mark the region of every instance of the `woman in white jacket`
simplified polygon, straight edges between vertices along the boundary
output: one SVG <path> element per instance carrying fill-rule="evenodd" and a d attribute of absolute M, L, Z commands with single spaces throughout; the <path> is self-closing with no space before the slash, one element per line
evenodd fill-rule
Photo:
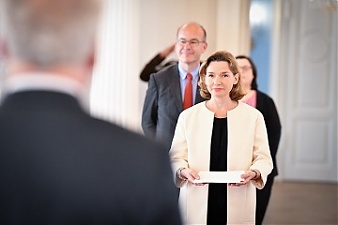
<path fill-rule="evenodd" d="M 253 107 L 239 101 L 245 94 L 242 89 L 240 83 L 239 69 L 235 58 L 230 52 L 219 51 L 208 57 L 201 67 L 199 84 L 202 97 L 209 99 L 182 112 L 179 117 L 171 149 L 169 153 L 175 174 L 175 183 L 180 189 L 180 195 L 179 200 L 183 219 L 186 224 L 254 224 L 255 216 L 256 188 L 262 189 L 273 167 L 269 149 L 266 128 L 262 114 Z M 223 183 L 195 184 L 194 180 L 199 178 L 199 171 L 241 171 L 246 171 L 241 175 L 243 182 L 228 184 Z"/>

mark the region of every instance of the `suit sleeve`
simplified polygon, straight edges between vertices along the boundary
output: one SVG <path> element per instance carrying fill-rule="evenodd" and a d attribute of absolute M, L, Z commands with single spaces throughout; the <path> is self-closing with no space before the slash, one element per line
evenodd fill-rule
<path fill-rule="evenodd" d="M 158 105 L 158 90 L 155 79 L 154 75 L 151 75 L 148 83 L 148 87 L 145 98 L 142 115 L 142 128 L 144 132 L 144 133 L 147 137 L 154 138 L 156 137 L 157 115 Z"/>
<path fill-rule="evenodd" d="M 146 82 L 149 81 L 150 77 L 151 74 L 157 72 L 157 71 L 156 67 L 161 64 L 164 60 L 166 58 L 161 58 L 160 53 L 159 53 L 147 63 L 143 69 L 140 74 L 140 78 L 141 80 Z"/>

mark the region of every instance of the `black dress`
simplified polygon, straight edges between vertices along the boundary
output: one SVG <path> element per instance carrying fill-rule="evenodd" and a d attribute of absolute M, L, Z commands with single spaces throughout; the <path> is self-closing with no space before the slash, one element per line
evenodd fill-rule
<path fill-rule="evenodd" d="M 210 171 L 227 171 L 227 118 L 214 118 L 212 136 L 211 142 L 210 161 Z M 209 183 L 207 218 L 207 225 L 218 225 L 227 223 L 227 184 Z"/>

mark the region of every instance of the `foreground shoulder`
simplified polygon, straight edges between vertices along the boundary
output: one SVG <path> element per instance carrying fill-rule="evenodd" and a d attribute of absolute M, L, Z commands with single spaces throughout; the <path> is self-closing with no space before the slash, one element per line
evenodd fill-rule
<path fill-rule="evenodd" d="M 93 130 L 92 135 L 105 141 L 109 143 L 120 143 L 124 146 L 129 145 L 135 145 L 140 148 L 144 147 L 145 148 L 162 148 L 163 146 L 152 140 L 134 131 L 128 130 L 120 126 L 113 123 L 96 118 L 91 118 L 91 120 L 88 124 L 90 129 Z M 117 146 L 111 146 L 114 147 L 119 147 Z"/>
<path fill-rule="evenodd" d="M 208 110 L 205 104 L 205 101 L 201 101 L 203 102 L 198 103 L 187 109 L 181 112 L 183 113 L 180 113 L 186 115 L 190 116 L 196 114 L 206 113 L 213 114 L 212 112 Z"/>

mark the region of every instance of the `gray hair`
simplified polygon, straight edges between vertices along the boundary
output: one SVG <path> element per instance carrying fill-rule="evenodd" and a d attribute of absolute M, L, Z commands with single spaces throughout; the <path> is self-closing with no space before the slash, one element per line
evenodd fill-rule
<path fill-rule="evenodd" d="M 17 58 L 38 66 L 44 67 L 57 64 L 82 62 L 88 55 L 92 49 L 94 42 L 100 15 L 101 2 L 98 0 L 0 0 L 4 22 L 4 31 L 10 54 Z"/>

